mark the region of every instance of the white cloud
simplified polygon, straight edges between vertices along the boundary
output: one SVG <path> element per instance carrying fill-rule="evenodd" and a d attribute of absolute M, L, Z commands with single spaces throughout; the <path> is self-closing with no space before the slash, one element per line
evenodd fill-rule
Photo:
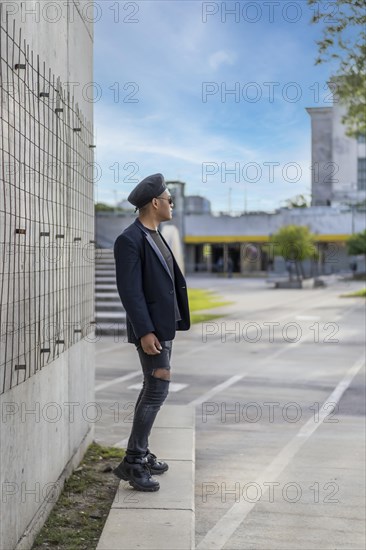
<path fill-rule="evenodd" d="M 214 70 L 216 70 L 225 64 L 229 65 L 233 65 L 236 59 L 236 57 L 235 53 L 230 51 L 224 50 L 220 50 L 209 56 L 209 66 Z"/>

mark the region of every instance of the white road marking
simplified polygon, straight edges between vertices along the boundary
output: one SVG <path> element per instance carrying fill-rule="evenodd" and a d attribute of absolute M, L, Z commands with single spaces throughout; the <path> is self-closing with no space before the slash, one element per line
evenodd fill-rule
<path fill-rule="evenodd" d="M 310 418 L 297 433 L 283 448 L 275 457 L 269 465 L 257 479 L 256 483 L 262 487 L 265 482 L 267 483 L 275 481 L 292 460 L 295 455 L 315 431 L 322 423 L 327 416 L 334 411 L 325 406 L 328 402 L 335 403 L 339 402 L 343 394 L 350 385 L 353 379 L 366 362 L 364 353 L 352 366 L 330 395 L 324 402 L 319 414 L 319 421 L 316 423 L 313 418 Z M 197 547 L 197 550 L 221 550 L 257 503 L 243 500 L 234 504 L 221 518 L 216 524 L 205 536 Z"/>
<path fill-rule="evenodd" d="M 234 384 L 241 379 L 246 376 L 246 373 L 239 375 L 235 375 L 231 377 L 224 382 L 214 387 L 210 390 L 199 397 L 190 402 L 189 405 L 196 406 L 201 404 L 207 401 L 220 392 Z"/>
<path fill-rule="evenodd" d="M 141 371 L 137 371 L 137 372 L 130 373 L 126 375 L 102 383 L 95 387 L 95 392 L 100 391 L 108 387 L 131 379 L 140 375 L 141 375 Z"/>
<path fill-rule="evenodd" d="M 188 386 L 188 384 L 181 383 L 177 383 L 171 382 L 169 386 L 169 393 L 172 392 L 178 392 L 182 390 Z M 142 386 L 142 383 L 138 384 L 135 384 L 128 386 L 128 389 L 139 390 L 141 390 Z"/>

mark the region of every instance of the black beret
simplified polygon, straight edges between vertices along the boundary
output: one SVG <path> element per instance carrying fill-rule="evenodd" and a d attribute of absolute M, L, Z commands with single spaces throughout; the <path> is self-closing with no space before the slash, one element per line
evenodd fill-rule
<path fill-rule="evenodd" d="M 135 211 L 140 208 L 149 203 L 153 198 L 157 197 L 163 193 L 167 188 L 163 175 L 159 173 L 151 175 L 142 180 L 130 193 L 127 200 L 136 207 Z"/>

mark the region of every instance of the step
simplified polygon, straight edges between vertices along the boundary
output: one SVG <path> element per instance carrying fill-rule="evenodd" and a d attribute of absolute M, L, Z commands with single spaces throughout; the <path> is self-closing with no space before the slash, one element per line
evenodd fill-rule
<path fill-rule="evenodd" d="M 97 324 L 100 323 L 121 324 L 125 324 L 126 316 L 125 312 L 121 311 L 116 312 L 112 311 L 108 312 L 109 311 L 98 312 L 100 311 L 96 312 L 95 313 L 95 320 Z"/>
<path fill-rule="evenodd" d="M 99 293 L 97 292 L 96 291 L 95 296 L 96 301 L 103 300 L 107 301 L 112 301 L 119 300 L 120 302 L 120 298 L 118 292 L 103 292 Z"/>
<path fill-rule="evenodd" d="M 95 285 L 95 291 L 98 292 L 110 292 L 116 290 L 116 283 L 114 284 L 102 284 L 98 282 L 96 282 Z"/>
<path fill-rule="evenodd" d="M 96 300 L 95 305 L 95 310 L 99 312 L 105 311 L 106 312 L 114 311 L 114 310 L 119 312 L 122 314 L 124 313 L 124 309 L 119 298 L 114 301 L 102 301 Z"/>
<path fill-rule="evenodd" d="M 113 255 L 114 252 L 112 248 L 96 248 L 98 255 L 111 254 Z"/>
<path fill-rule="evenodd" d="M 108 322 L 100 321 L 95 324 L 95 335 L 98 336 L 106 335 L 107 336 L 125 336 L 126 332 L 126 326 L 125 322 Z"/>
<path fill-rule="evenodd" d="M 96 255 L 95 259 L 95 263 L 98 264 L 107 264 L 105 265 L 115 264 L 115 260 L 114 255 L 109 256 L 105 255 L 100 256 Z"/>
<path fill-rule="evenodd" d="M 129 550 L 133 549 L 146 550 L 191 550 L 195 547 L 194 532 L 194 457 L 195 453 L 194 442 L 195 436 L 194 417 L 194 408 L 186 405 L 164 405 L 160 411 L 151 433 L 149 446 L 156 455 L 169 463 L 169 470 L 158 478 L 161 490 L 153 493 L 144 493 L 133 490 L 127 482 L 121 481 L 96 550 Z"/>
<path fill-rule="evenodd" d="M 96 262 L 95 260 L 96 265 L 115 265 L 115 259 L 113 258 L 104 257 L 102 258 L 96 258 Z"/>

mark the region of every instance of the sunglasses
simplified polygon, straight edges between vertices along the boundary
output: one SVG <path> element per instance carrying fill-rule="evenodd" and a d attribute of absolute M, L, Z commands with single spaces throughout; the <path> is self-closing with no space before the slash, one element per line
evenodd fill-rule
<path fill-rule="evenodd" d="M 174 204 L 172 197 L 167 198 L 163 197 L 154 197 L 157 198 L 159 200 L 168 200 L 169 204 L 172 205 Z"/>

